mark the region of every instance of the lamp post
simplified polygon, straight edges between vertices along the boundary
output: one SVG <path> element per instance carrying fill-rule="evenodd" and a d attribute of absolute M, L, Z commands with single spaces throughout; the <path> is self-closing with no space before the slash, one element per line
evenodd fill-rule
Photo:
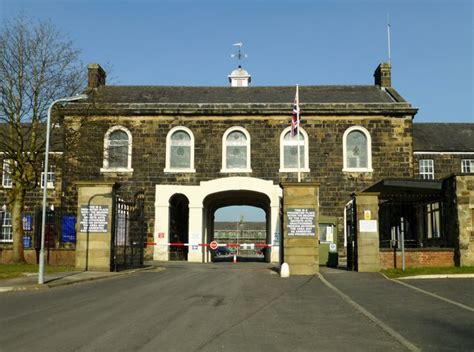
<path fill-rule="evenodd" d="M 50 133 L 51 116 L 52 110 L 55 104 L 60 103 L 67 103 L 69 102 L 87 99 L 87 95 L 83 94 L 78 95 L 59 99 L 52 102 L 48 109 L 46 125 L 46 138 L 44 167 L 43 180 L 43 189 L 42 212 L 41 237 L 41 243 L 39 257 L 39 265 L 38 280 L 38 284 L 44 284 L 44 254 L 45 236 L 46 214 L 47 192 L 47 183 L 48 167 L 49 155 Z"/>

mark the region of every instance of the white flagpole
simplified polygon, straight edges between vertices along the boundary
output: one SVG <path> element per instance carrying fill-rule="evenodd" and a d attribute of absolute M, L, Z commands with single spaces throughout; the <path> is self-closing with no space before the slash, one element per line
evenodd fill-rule
<path fill-rule="evenodd" d="M 296 94 L 297 114 L 297 148 L 298 168 L 298 183 L 302 182 L 301 181 L 300 162 L 300 116 L 299 97 L 299 87 L 300 86 L 296 85 Z"/>
<path fill-rule="evenodd" d="M 388 62 L 391 66 L 391 35 L 390 31 L 391 27 L 389 19 L 389 15 L 387 13 L 387 29 L 388 47 Z"/>

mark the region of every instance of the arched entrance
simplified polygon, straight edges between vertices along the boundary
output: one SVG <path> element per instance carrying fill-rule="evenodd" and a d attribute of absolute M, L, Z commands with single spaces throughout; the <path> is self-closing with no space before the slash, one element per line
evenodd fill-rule
<path fill-rule="evenodd" d="M 184 245 L 189 242 L 189 200 L 184 194 L 175 194 L 170 198 L 169 205 L 169 243 L 172 243 L 169 247 L 169 260 L 187 261 L 188 257 L 188 246 Z"/>
<path fill-rule="evenodd" d="M 209 242 L 214 240 L 220 242 L 215 235 L 215 212 L 221 208 L 234 205 L 244 205 L 256 207 L 262 209 L 265 213 L 265 244 L 272 244 L 271 229 L 271 210 L 269 197 L 265 194 L 260 192 L 244 190 L 231 190 L 229 191 L 218 192 L 208 195 L 203 201 L 207 240 Z M 245 242 L 241 237 L 242 242 L 249 246 L 238 246 L 229 250 L 238 257 L 241 252 L 242 254 L 238 260 L 242 261 L 261 261 L 249 256 L 244 256 L 240 250 L 241 248 L 248 251 L 252 248 L 251 244 L 255 245 L 255 241 L 252 243 Z M 264 261 L 270 262 L 271 258 L 271 251 L 269 247 L 256 247 L 262 252 Z M 215 257 L 216 251 L 209 250 L 207 253 L 206 261 L 217 261 Z M 235 237 L 232 244 L 237 245 Z M 241 232 L 242 228 L 237 230 Z M 238 243 L 238 234 L 237 241 Z"/>
<path fill-rule="evenodd" d="M 154 240 L 156 244 L 154 248 L 153 259 L 165 261 L 170 260 L 169 255 L 170 248 L 168 240 L 172 234 L 173 230 L 170 226 L 170 210 L 172 198 L 178 194 L 188 200 L 188 245 L 187 260 L 193 262 L 207 262 L 211 260 L 208 249 L 205 245 L 210 243 L 212 236 L 213 216 L 216 210 L 226 205 L 249 205 L 258 207 L 264 210 L 266 214 L 267 243 L 272 246 L 265 250 L 266 261 L 278 263 L 280 259 L 280 202 L 282 195 L 282 191 L 279 185 L 275 185 L 273 181 L 247 177 L 226 177 L 208 181 L 203 181 L 198 185 L 156 185 L 155 214 Z"/>

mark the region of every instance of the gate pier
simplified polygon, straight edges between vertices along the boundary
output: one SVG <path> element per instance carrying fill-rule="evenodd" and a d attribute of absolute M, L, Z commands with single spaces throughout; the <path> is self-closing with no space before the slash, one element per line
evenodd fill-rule
<path fill-rule="evenodd" d="M 78 189 L 78 201 L 76 230 L 77 234 L 76 253 L 76 269 L 80 270 L 99 271 L 110 271 L 111 257 L 112 219 L 113 198 L 112 196 L 115 183 L 107 182 L 85 181 L 75 183 Z M 87 221 L 88 214 L 90 214 L 90 221 Z"/>

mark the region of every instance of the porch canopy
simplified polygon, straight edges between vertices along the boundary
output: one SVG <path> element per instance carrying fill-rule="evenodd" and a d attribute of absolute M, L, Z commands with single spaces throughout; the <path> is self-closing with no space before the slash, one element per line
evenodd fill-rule
<path fill-rule="evenodd" d="M 393 179 L 383 179 L 368 187 L 361 192 L 375 192 L 380 193 L 379 199 L 389 201 L 418 203 L 440 198 L 442 193 L 442 180 L 432 180 L 395 178 Z"/>
<path fill-rule="evenodd" d="M 445 205 L 443 201 L 443 180 L 403 179 L 382 179 L 361 192 L 379 192 L 379 230 L 380 248 L 400 247 L 400 233 L 404 230 L 404 240 L 406 248 L 435 247 L 443 247 L 450 246 L 450 240 L 444 236 L 446 231 L 442 228 L 445 223 L 443 218 Z"/>

